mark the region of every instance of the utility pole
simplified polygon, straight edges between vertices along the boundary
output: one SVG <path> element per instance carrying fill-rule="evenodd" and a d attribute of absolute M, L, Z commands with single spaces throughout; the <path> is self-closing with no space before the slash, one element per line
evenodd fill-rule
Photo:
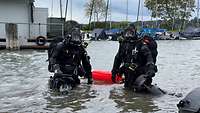
<path fill-rule="evenodd" d="M 65 11 L 65 21 L 67 17 L 68 7 L 68 0 L 66 0 L 66 4 Z"/>
<path fill-rule="evenodd" d="M 108 12 L 109 4 L 109 0 L 107 0 L 106 12 L 105 23 L 106 26 L 105 26 L 107 30 L 107 20 Z"/>
<path fill-rule="evenodd" d="M 125 2 L 127 3 L 126 6 L 126 20 L 128 23 L 128 16 L 129 12 L 127 11 L 129 11 L 129 7 L 128 2 L 129 4 L 128 0 Z"/>
<path fill-rule="evenodd" d="M 144 25 L 143 17 L 144 9 L 144 1 L 142 0 L 142 29 Z"/>
<path fill-rule="evenodd" d="M 141 0 L 139 0 L 138 4 L 138 8 L 137 17 L 137 22 L 139 21 L 139 17 L 140 13 L 139 15 L 140 11 L 140 4 Z"/>
<path fill-rule="evenodd" d="M 112 27 L 112 10 L 111 9 L 112 7 L 111 2 L 113 1 L 110 0 L 110 12 L 109 10 L 110 14 L 110 30 Z"/>
<path fill-rule="evenodd" d="M 60 0 L 60 13 L 62 19 L 62 0 Z"/>
<path fill-rule="evenodd" d="M 199 8 L 200 4 L 199 6 L 199 0 L 197 0 L 197 24 L 199 27 Z"/>
<path fill-rule="evenodd" d="M 73 10 L 72 5 L 73 5 L 72 0 L 71 1 L 71 6 L 70 11 L 71 9 L 71 15 L 70 20 L 72 20 L 72 15 L 73 17 L 72 12 L 72 8 Z"/>
<path fill-rule="evenodd" d="M 157 0 L 156 0 L 156 29 L 158 26 L 158 17 L 157 16 L 158 16 L 157 12 L 158 8 L 157 4 L 158 6 L 158 4 Z"/>
<path fill-rule="evenodd" d="M 89 29 L 91 29 L 91 20 L 94 7 L 94 4 L 95 0 L 92 0 L 91 8 L 89 20 Z"/>
<path fill-rule="evenodd" d="M 54 1 L 53 3 L 54 0 L 52 0 L 51 13 L 51 17 L 53 17 L 53 5 Z"/>

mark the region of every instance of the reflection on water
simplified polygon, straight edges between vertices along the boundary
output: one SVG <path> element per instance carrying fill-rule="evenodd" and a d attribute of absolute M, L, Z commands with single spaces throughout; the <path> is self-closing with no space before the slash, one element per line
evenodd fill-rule
<path fill-rule="evenodd" d="M 120 88 L 112 88 L 114 89 L 110 91 L 110 96 L 109 98 L 113 100 L 117 103 L 117 108 L 121 108 L 123 110 L 119 111 L 122 113 L 127 112 L 131 112 L 135 111 L 144 113 L 154 112 L 159 111 L 158 106 L 154 105 L 153 101 L 153 97 L 149 96 L 151 95 L 139 94 L 135 93 L 132 91 L 127 90 Z"/>
<path fill-rule="evenodd" d="M 159 97 L 153 97 L 149 95 L 136 94 L 131 91 L 124 90 L 122 84 L 109 84 L 99 83 L 91 85 L 87 85 L 83 79 L 83 83 L 67 95 L 58 94 L 49 91 L 47 84 L 49 78 L 52 74 L 48 72 L 47 67 L 48 63 L 46 62 L 47 58 L 47 51 L 30 51 L 0 51 L 0 112 L 54 112 L 99 113 L 116 113 L 120 112 L 145 113 L 172 113 L 177 112 L 176 104 L 183 98 L 178 98 L 174 96 L 166 95 Z M 156 83 L 163 89 L 169 92 L 179 93 L 183 93 L 184 96 L 193 89 L 200 86 L 200 69 L 200 48 L 199 41 L 159 41 L 158 44 L 159 45 L 158 49 L 159 53 L 157 65 L 159 70 L 154 79 L 154 83 Z M 114 58 L 118 48 L 118 42 L 107 42 L 101 41 L 99 42 L 92 42 L 88 47 L 88 52 L 91 57 L 91 62 L 94 70 L 95 69 L 111 70 Z"/>
<path fill-rule="evenodd" d="M 86 106 L 82 105 L 85 103 L 90 101 L 90 99 L 95 98 L 96 92 L 95 90 L 90 90 L 91 86 L 87 85 L 82 85 L 69 92 L 71 93 L 66 94 L 62 94 L 53 92 L 49 92 L 48 96 L 45 97 L 45 98 L 47 101 L 47 106 L 46 110 L 49 110 L 57 108 L 60 109 L 59 112 L 63 111 L 68 111 L 75 112 L 81 110 L 86 109 Z"/>

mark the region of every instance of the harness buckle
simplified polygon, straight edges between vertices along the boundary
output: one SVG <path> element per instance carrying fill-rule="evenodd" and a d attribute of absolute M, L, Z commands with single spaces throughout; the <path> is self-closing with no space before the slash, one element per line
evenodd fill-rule
<path fill-rule="evenodd" d="M 134 70 L 139 66 L 137 64 L 133 63 L 126 63 L 123 65 L 132 71 L 136 71 Z"/>

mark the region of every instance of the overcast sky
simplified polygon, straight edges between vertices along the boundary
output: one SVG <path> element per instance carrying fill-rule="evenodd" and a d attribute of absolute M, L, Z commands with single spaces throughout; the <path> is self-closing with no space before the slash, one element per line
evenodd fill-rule
<path fill-rule="evenodd" d="M 111 4 L 112 20 L 115 21 L 124 21 L 126 18 L 126 0 L 111 0 Z M 72 1 L 72 10 L 73 12 L 72 19 L 77 21 L 80 23 L 88 23 L 88 19 L 85 15 L 84 8 L 84 6 L 88 0 L 70 0 L 68 1 Z M 52 8 L 52 0 L 34 0 L 36 1 L 35 4 L 38 8 L 39 7 L 49 8 L 49 16 L 60 17 L 59 1 L 61 0 L 53 0 L 53 11 Z M 138 2 L 139 0 L 128 0 L 129 2 L 129 21 L 135 21 L 136 19 L 137 12 L 137 8 Z M 144 7 L 142 12 L 142 8 L 141 6 L 141 11 L 140 13 L 141 15 L 143 11 L 143 20 L 150 20 L 150 12 L 145 8 Z M 70 2 L 69 5 L 67 18 L 70 19 L 71 15 L 70 14 Z M 65 6 L 65 4 L 66 0 L 62 0 L 63 2 L 63 9 Z M 140 20 L 142 20 L 142 16 L 140 16 Z M 142 2 L 142 6 L 144 0 L 141 0 Z M 64 9 L 62 10 L 64 11 Z"/>

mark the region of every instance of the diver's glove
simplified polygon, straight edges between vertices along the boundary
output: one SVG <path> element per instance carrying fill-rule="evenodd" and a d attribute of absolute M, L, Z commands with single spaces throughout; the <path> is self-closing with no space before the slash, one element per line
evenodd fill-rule
<path fill-rule="evenodd" d="M 155 63 L 151 63 L 147 64 L 147 66 L 148 70 L 146 74 L 146 76 L 147 74 L 149 78 L 151 78 L 155 76 L 156 70 L 155 68 L 158 68 L 153 64 Z"/>
<path fill-rule="evenodd" d="M 53 73 L 54 71 L 54 65 L 50 64 L 48 66 L 48 71 Z"/>
<path fill-rule="evenodd" d="M 119 43 L 122 43 L 124 40 L 125 39 L 121 36 L 119 37 L 118 38 Z"/>
<path fill-rule="evenodd" d="M 144 85 L 151 86 L 152 80 L 152 79 L 155 75 L 155 70 L 154 69 L 152 70 L 147 71 L 147 72 L 144 77 L 145 79 L 146 77 L 145 83 L 144 81 Z"/>
<path fill-rule="evenodd" d="M 92 73 L 90 72 L 87 77 L 88 79 L 87 84 L 92 84 L 92 82 L 93 84 Z"/>
<path fill-rule="evenodd" d="M 85 42 L 81 45 L 85 48 L 87 48 L 89 44 L 86 42 Z"/>
<path fill-rule="evenodd" d="M 112 74 L 112 78 L 111 78 L 113 83 L 116 83 L 116 74 Z"/>
<path fill-rule="evenodd" d="M 147 76 L 145 77 L 149 78 L 153 78 L 155 75 L 155 71 L 153 70 L 149 70 L 146 74 Z"/>
<path fill-rule="evenodd" d="M 112 77 L 111 78 L 113 83 L 116 83 L 116 77 L 119 72 L 118 70 L 114 69 L 110 72 L 112 72 Z"/>
<path fill-rule="evenodd" d="M 144 85 L 148 86 L 151 86 L 152 81 L 152 77 L 148 75 L 146 75 L 144 76 L 145 80 L 144 83 L 141 85 L 146 86 Z"/>
<path fill-rule="evenodd" d="M 92 84 L 93 83 L 93 79 L 92 78 L 88 78 L 87 84 Z"/>

